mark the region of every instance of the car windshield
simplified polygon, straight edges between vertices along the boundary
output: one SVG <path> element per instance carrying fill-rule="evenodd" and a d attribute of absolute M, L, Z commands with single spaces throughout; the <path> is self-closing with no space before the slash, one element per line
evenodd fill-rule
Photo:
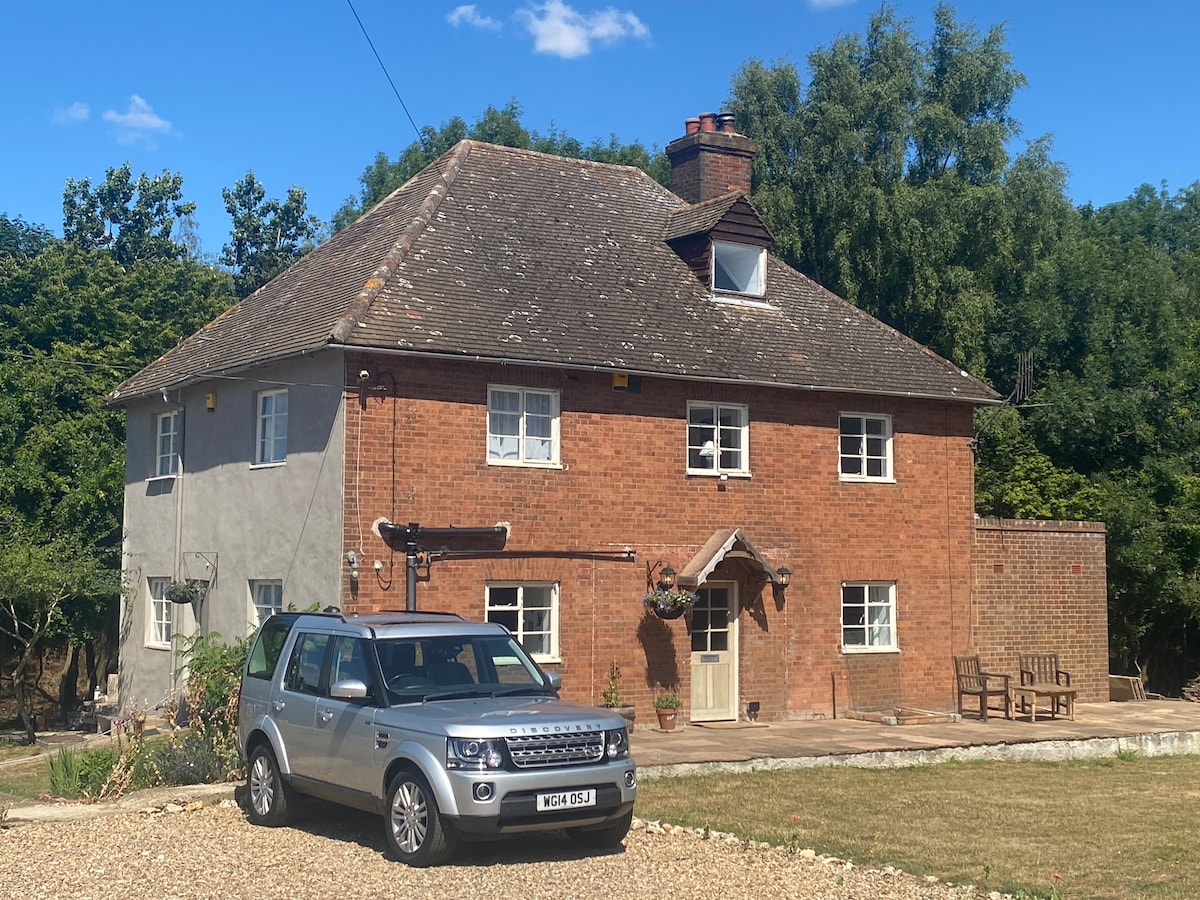
<path fill-rule="evenodd" d="M 536 666 L 516 641 L 505 635 L 451 636 L 381 639 L 376 644 L 380 664 L 391 704 L 406 704 L 428 700 L 460 699 L 517 694 L 552 696 L 554 692 Z"/>

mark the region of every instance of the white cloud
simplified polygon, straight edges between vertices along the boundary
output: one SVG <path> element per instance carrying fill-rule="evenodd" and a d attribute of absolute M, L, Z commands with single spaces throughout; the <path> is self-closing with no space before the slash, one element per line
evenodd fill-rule
<path fill-rule="evenodd" d="M 449 24 L 456 27 L 464 24 L 483 29 L 497 30 L 501 27 L 498 21 L 480 13 L 475 4 L 457 6 L 447 15 L 446 20 Z"/>
<path fill-rule="evenodd" d="M 146 101 L 135 93 L 131 97 L 127 111 L 120 113 L 114 110 L 107 110 L 102 114 L 103 119 L 116 125 L 116 133 L 118 141 L 125 143 L 143 142 L 150 150 L 157 146 L 154 139 L 157 134 L 172 135 L 171 123 L 157 115 Z"/>
<path fill-rule="evenodd" d="M 624 12 L 610 7 L 592 15 L 584 15 L 560 0 L 548 0 L 517 12 L 517 16 L 533 37 L 536 51 L 569 59 L 586 55 L 591 52 L 593 40 L 611 45 L 626 38 L 649 38 L 650 31 L 633 12 Z"/>
<path fill-rule="evenodd" d="M 55 108 L 51 118 L 52 123 L 57 124 L 70 124 L 87 120 L 90 114 L 90 107 L 85 103 L 77 101 L 66 107 Z"/>

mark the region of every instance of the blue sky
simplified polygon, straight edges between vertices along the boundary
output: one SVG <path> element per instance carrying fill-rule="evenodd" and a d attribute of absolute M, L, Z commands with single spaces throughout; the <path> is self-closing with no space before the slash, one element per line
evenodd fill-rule
<path fill-rule="evenodd" d="M 518 100 L 526 128 L 544 133 L 554 127 L 586 143 L 595 138 L 664 145 L 682 134 L 685 118 L 722 107 L 735 72 L 746 60 L 791 61 L 805 73 L 807 54 L 843 33 L 864 33 L 874 0 L 722 0 L 480 0 L 471 6 L 419 0 L 305 0 L 192 0 L 5 3 L 0 49 L 8 78 L 0 102 L 0 212 L 61 231 L 61 197 L 66 178 L 103 180 L 106 169 L 129 161 L 136 172 L 183 174 L 185 198 L 197 202 L 196 220 L 205 255 L 218 255 L 231 227 L 219 193 L 252 169 L 271 196 L 283 197 L 291 184 L 307 189 L 310 210 L 324 220 L 358 188 L 358 177 L 380 150 L 394 157 L 417 137 L 354 18 L 356 9 L 416 124 L 439 126 L 456 114 L 471 124 L 487 106 Z M 1072 200 L 1100 204 L 1121 200 L 1145 182 L 1177 189 L 1200 179 L 1200 97 L 1191 47 L 1200 31 L 1200 3 L 1111 0 L 959 0 L 956 14 L 980 29 L 1007 21 L 1007 46 L 1029 83 L 1012 106 L 1024 129 L 1017 150 L 1034 137 L 1053 134 L 1053 157 L 1068 166 Z M 894 4 L 924 38 L 931 34 L 933 1 Z"/>

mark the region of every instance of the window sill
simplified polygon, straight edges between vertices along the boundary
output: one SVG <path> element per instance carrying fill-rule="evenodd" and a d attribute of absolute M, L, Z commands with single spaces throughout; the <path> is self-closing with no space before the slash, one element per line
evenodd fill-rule
<path fill-rule="evenodd" d="M 282 461 L 250 464 L 249 469 L 251 470 L 264 469 L 278 468 L 286 465 L 286 460 Z"/>
<path fill-rule="evenodd" d="M 145 479 L 146 483 L 173 481 L 180 477 L 177 472 L 175 474 L 152 476 Z"/>
<path fill-rule="evenodd" d="M 839 481 L 845 483 L 880 484 L 896 484 L 896 479 L 893 477 L 876 477 L 839 475 Z"/>
<path fill-rule="evenodd" d="M 902 651 L 897 647 L 864 647 L 856 646 L 850 647 L 842 645 L 839 651 L 844 655 L 883 655 L 892 654 L 899 655 Z"/>
<path fill-rule="evenodd" d="M 752 473 L 748 471 L 721 471 L 706 469 L 694 469 L 688 468 L 685 474 L 689 476 L 720 478 L 752 479 Z"/>
<path fill-rule="evenodd" d="M 539 666 L 550 665 L 561 665 L 562 661 L 561 657 L 555 656 L 545 656 L 534 654 L 530 654 L 530 656 Z"/>
<path fill-rule="evenodd" d="M 148 642 L 144 645 L 147 650 L 166 651 L 170 651 L 172 646 L 168 643 Z"/>
<path fill-rule="evenodd" d="M 713 301 L 719 303 L 768 310 L 777 309 L 763 295 L 746 293 L 726 292 L 720 292 L 714 291 L 712 295 Z"/>
<path fill-rule="evenodd" d="M 488 466 L 511 467 L 561 470 L 565 467 L 559 462 L 541 462 L 514 460 L 507 460 L 489 459 L 486 461 Z"/>

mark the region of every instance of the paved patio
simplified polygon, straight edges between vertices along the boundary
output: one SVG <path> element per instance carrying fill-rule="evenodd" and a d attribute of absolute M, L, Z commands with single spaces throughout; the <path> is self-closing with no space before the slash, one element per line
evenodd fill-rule
<path fill-rule="evenodd" d="M 839 765 L 882 767 L 932 763 L 953 759 L 1061 759 L 1111 756 L 1124 749 L 1146 756 L 1191 753 L 1200 754 L 1200 704 L 1181 701 L 1132 701 L 1076 705 L 1076 720 L 989 717 L 987 723 L 973 718 L 938 724 L 890 725 L 848 719 L 702 725 L 681 725 L 669 733 L 641 722 L 630 735 L 633 752 L 643 776 L 682 774 L 711 769 L 742 771 L 753 769 Z"/>

